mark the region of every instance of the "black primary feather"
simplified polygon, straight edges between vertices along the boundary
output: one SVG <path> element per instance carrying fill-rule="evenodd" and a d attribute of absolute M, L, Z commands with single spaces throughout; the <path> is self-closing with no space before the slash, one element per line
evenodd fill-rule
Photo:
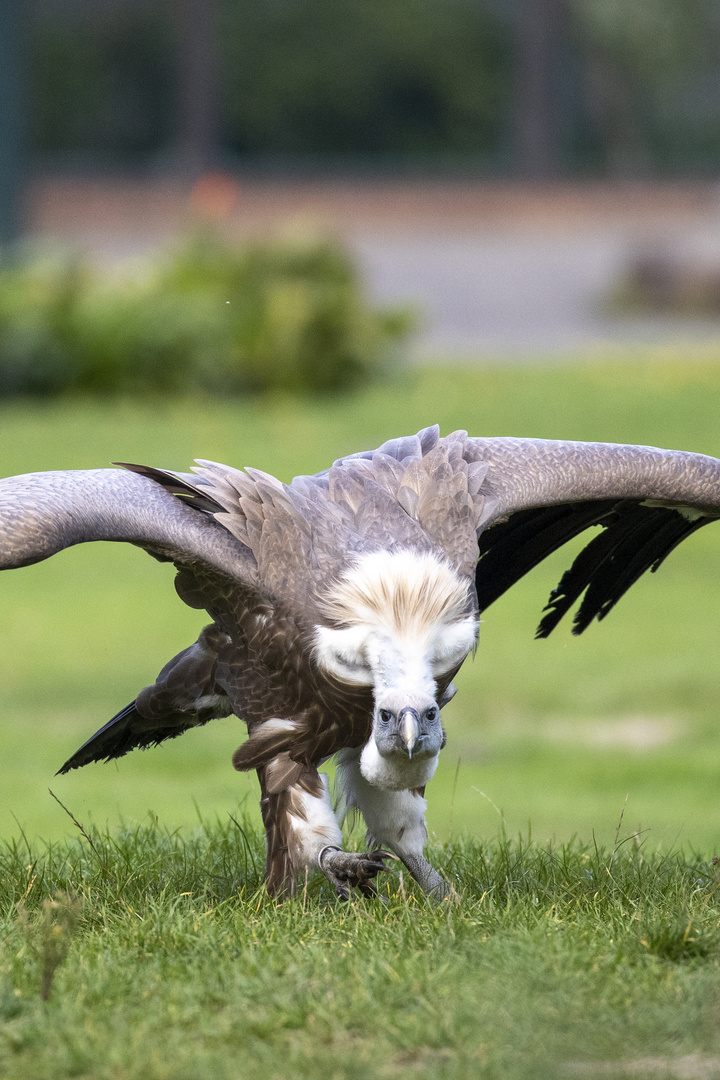
<path fill-rule="evenodd" d="M 489 528 L 479 536 L 479 559 L 476 571 L 476 585 L 480 612 L 488 607 L 523 576 L 557 549 L 592 525 L 602 523 L 614 510 L 618 500 L 604 500 L 570 504 L 563 504 L 520 511 L 512 515 L 507 521 Z"/>
<path fill-rule="evenodd" d="M 476 585 L 481 612 L 542 560 L 589 527 L 599 525 L 603 529 L 580 552 L 551 595 L 536 634 L 540 638 L 547 637 L 577 600 L 584 594 L 573 623 L 573 634 L 581 634 L 594 618 L 603 619 L 629 588 L 648 569 L 655 571 L 673 549 L 683 540 L 713 519 L 704 516 L 691 520 L 681 511 L 668 506 L 646 506 L 636 500 L 600 500 L 529 509 L 517 512 L 506 521 L 485 531 L 480 535 Z"/>
<path fill-rule="evenodd" d="M 202 489 L 201 482 L 195 477 L 188 474 L 181 474 L 153 467 L 124 462 L 113 462 L 113 464 L 128 471 L 145 477 L 161 485 L 167 491 L 177 497 L 187 505 L 205 514 L 212 515 L 223 511 L 223 507 L 207 492 Z"/>
<path fill-rule="evenodd" d="M 674 548 L 683 540 L 713 519 L 704 516 L 690 522 L 680 510 L 663 507 L 649 507 L 634 503 L 625 503 L 618 507 L 615 518 L 606 525 L 604 533 L 594 539 L 579 555 L 551 595 L 546 611 L 536 633 L 536 637 L 547 637 L 580 594 L 587 589 L 573 621 L 573 634 L 580 635 L 594 618 L 602 620 L 631 586 L 648 569 L 655 571 Z"/>
<path fill-rule="evenodd" d="M 184 726 L 176 724 L 171 726 L 140 730 L 133 730 L 133 724 L 136 720 L 144 725 L 148 725 L 135 708 L 134 701 L 120 711 L 88 740 L 65 762 L 55 775 L 60 775 L 95 761 L 109 761 L 123 756 L 132 750 L 138 748 L 143 749 L 157 745 L 166 740 L 180 736 L 190 727 L 198 727 L 213 718 L 209 715 L 206 720 L 198 720 L 194 715 L 191 723 Z"/>

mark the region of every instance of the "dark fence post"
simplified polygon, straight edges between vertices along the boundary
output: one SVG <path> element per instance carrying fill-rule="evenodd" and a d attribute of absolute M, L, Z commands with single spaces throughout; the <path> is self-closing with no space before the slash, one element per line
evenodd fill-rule
<path fill-rule="evenodd" d="M 176 0 L 178 46 L 177 50 L 178 124 L 178 162 L 182 171 L 191 176 L 196 176 L 217 164 L 220 144 L 220 118 L 217 33 L 218 12 L 216 0 Z"/>
<path fill-rule="evenodd" d="M 516 168 L 521 175 L 533 178 L 543 178 L 557 175 L 560 170 L 558 60 L 559 40 L 564 19 L 563 0 L 520 0 L 517 10 L 515 53 L 516 77 L 514 116 L 515 120 Z"/>
<path fill-rule="evenodd" d="M 20 237 L 24 225 L 22 209 L 23 192 L 26 168 L 25 145 L 25 43 L 23 10 L 26 0 L 0 0 L 0 244 L 11 244 Z"/>

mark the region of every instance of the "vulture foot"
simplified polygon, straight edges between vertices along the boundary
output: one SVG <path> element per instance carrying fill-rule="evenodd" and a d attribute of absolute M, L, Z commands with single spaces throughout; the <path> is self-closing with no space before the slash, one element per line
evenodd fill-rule
<path fill-rule="evenodd" d="M 347 853 L 336 847 L 326 845 L 318 855 L 318 864 L 321 870 L 334 886 L 339 897 L 344 900 L 349 900 L 351 887 L 357 887 L 363 896 L 380 898 L 373 880 L 380 872 L 387 870 L 384 860 L 397 857 L 390 852 L 382 849 L 364 853 Z"/>
<path fill-rule="evenodd" d="M 448 897 L 456 897 L 454 890 L 444 880 L 429 862 L 421 855 L 417 854 L 403 853 L 402 860 L 413 877 L 418 883 L 428 898 L 437 904 Z"/>

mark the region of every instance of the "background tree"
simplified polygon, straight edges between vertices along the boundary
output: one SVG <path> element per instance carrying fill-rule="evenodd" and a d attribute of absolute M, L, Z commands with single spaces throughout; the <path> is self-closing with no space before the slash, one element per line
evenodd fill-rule
<path fill-rule="evenodd" d="M 514 120 L 517 169 L 524 176 L 539 178 L 556 175 L 561 169 L 561 129 L 559 71 L 561 62 L 560 51 L 566 13 L 564 0 L 521 0 L 516 13 Z"/>
<path fill-rule="evenodd" d="M 708 85 L 707 76 L 716 65 L 719 42 L 718 3 L 708 0 L 567 0 L 576 44 L 582 65 L 585 99 L 590 121 L 596 125 L 602 142 L 609 171 L 615 175 L 634 175 L 647 173 L 672 138 L 673 119 L 677 124 L 677 104 L 684 104 L 686 128 L 696 123 L 709 90 L 717 102 L 718 85 Z"/>
<path fill-rule="evenodd" d="M 29 88 L 32 142 L 38 154 L 82 164 L 183 163 L 193 172 L 207 167 L 221 153 L 226 162 L 294 165 L 301 161 L 390 164 L 462 166 L 538 177 L 583 170 L 623 175 L 670 171 L 716 171 L 720 142 L 720 0 L 58 0 L 56 0 L 24 0 L 30 17 Z"/>
<path fill-rule="evenodd" d="M 25 22 L 23 14 L 22 0 L 0 0 L 0 244 L 13 242 L 20 233 L 22 221 L 22 189 L 25 178 L 26 156 L 25 60 Z"/>

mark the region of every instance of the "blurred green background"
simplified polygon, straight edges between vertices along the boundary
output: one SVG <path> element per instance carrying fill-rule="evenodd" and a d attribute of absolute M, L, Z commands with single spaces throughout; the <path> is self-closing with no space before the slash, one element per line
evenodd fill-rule
<path fill-rule="evenodd" d="M 679 845 L 710 855 L 720 846 L 720 729 L 717 713 L 720 647 L 717 581 L 720 535 L 712 526 L 690 539 L 654 574 L 640 581 L 607 620 L 576 640 L 563 626 L 547 641 L 532 640 L 542 606 L 573 554 L 568 548 L 543 564 L 484 614 L 477 658 L 467 662 L 457 681 L 460 693 L 444 714 L 449 741 L 436 777 L 428 788 L 430 829 L 441 839 L 464 832 L 491 837 L 499 830 L 561 840 L 574 836 L 611 843 L 624 809 L 623 836 L 638 831 L 647 845 L 664 850 Z M 95 467 L 121 459 L 186 470 L 194 456 L 259 467 L 283 478 L 324 468 L 336 457 L 438 421 L 444 433 L 463 426 L 473 433 L 646 443 L 720 454 L 720 365 L 708 349 L 617 354 L 547 365 L 409 369 L 346 398 L 271 397 L 220 401 L 205 397 L 14 402 L 0 406 L 0 460 L 4 474 L 46 469 Z M 67 550 L 46 563 L 0 575 L 0 762 L 0 835 L 53 838 L 74 828 L 48 793 L 49 785 L 82 822 L 138 821 L 153 812 L 170 828 L 245 808 L 258 816 L 256 779 L 234 773 L 229 758 L 244 735 L 240 720 L 218 721 L 156 749 L 53 779 L 53 773 L 76 747 L 149 682 L 169 657 L 193 640 L 204 619 L 175 598 L 171 571 L 129 546 L 100 544 Z"/>
<path fill-rule="evenodd" d="M 25 95 L 29 148 L 41 164 L 166 165 L 175 154 L 192 159 L 209 151 L 242 165 L 287 165 L 295 161 L 461 166 L 529 176 L 561 171 L 621 174 L 714 171 L 720 146 L 719 11 L 717 0 L 347 0 L 72 0 L 23 0 L 27 60 Z"/>

